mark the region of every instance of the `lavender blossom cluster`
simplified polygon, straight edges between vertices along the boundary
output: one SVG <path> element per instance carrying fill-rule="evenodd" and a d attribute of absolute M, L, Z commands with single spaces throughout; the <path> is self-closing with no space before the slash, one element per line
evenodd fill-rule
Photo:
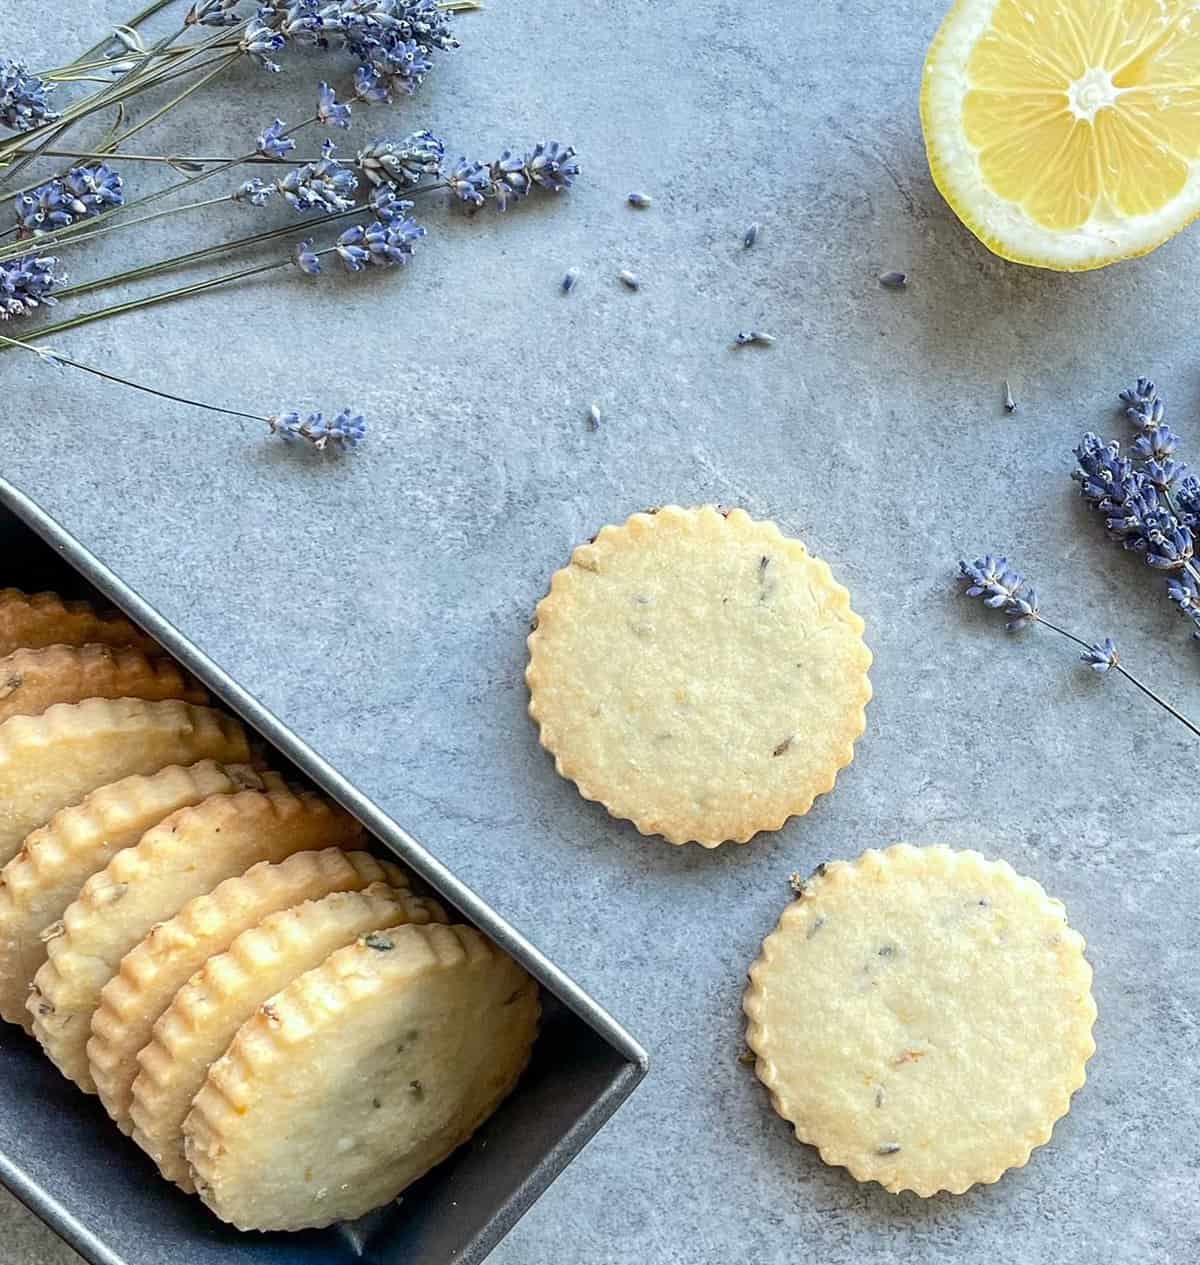
<path fill-rule="evenodd" d="M 412 94 L 432 67 L 432 52 L 457 49 L 459 43 L 450 30 L 450 15 L 433 0 L 275 0 L 260 4 L 244 30 L 240 46 L 267 70 L 280 70 L 274 57 L 292 41 L 347 51 L 359 63 L 355 75 L 356 94 L 363 100 L 390 101 L 397 95 Z M 210 4 L 210 15 L 196 20 L 210 24 L 224 23 L 227 8 Z"/>
<path fill-rule="evenodd" d="M 0 321 L 24 316 L 42 306 L 53 306 L 56 302 L 50 291 L 63 279 L 55 271 L 58 261 L 55 257 L 38 257 L 30 255 L 17 260 L 0 262 Z"/>
<path fill-rule="evenodd" d="M 580 171 L 574 148 L 552 141 L 539 143 L 523 155 L 504 150 L 498 159 L 488 164 L 460 158 L 450 172 L 447 182 L 452 192 L 473 211 L 480 209 L 489 200 L 494 200 L 498 210 L 506 211 L 510 205 L 523 200 L 536 187 L 557 193 L 570 187 Z"/>
<path fill-rule="evenodd" d="M 45 123 L 54 122 L 59 116 L 50 107 L 48 98 L 55 86 L 28 72 L 24 64 L 7 58 L 0 58 L 0 124 L 13 131 L 27 132 Z"/>
<path fill-rule="evenodd" d="M 1137 435 L 1125 454 L 1117 440 L 1105 441 L 1089 431 L 1075 450 L 1077 466 L 1072 476 L 1080 483 L 1082 496 L 1102 514 L 1109 536 L 1127 549 L 1141 553 L 1148 565 L 1166 575 L 1167 595 L 1196 627 L 1193 635 L 1200 639 L 1200 571 L 1195 560 L 1196 534 L 1200 527 L 1200 482 L 1175 455 L 1180 437 L 1165 423 L 1165 403 L 1152 380 L 1139 378 L 1134 387 L 1120 392 L 1120 402 Z"/>
<path fill-rule="evenodd" d="M 71 168 L 64 176 L 16 196 L 15 209 L 18 225 L 23 234 L 50 231 L 99 214 L 109 208 L 122 205 L 124 198 L 122 177 L 113 169 L 102 162 Z"/>

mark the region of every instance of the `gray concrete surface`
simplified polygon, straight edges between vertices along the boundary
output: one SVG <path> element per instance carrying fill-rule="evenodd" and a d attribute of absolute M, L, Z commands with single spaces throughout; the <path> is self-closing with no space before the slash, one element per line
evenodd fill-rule
<path fill-rule="evenodd" d="M 587 173 L 559 202 L 465 221 L 429 205 L 430 238 L 408 274 L 275 279 L 87 329 L 62 340 L 74 355 L 242 408 L 360 406 L 374 424 L 371 445 L 350 461 L 322 464 L 268 443 L 254 430 L 4 354 L 3 467 L 181 628 L 414 832 L 630 1026 L 655 1057 L 654 1075 L 494 1255 L 497 1265 L 718 1265 L 753 1262 L 1167 1265 L 1197 1256 L 1198 838 L 1195 741 L 1120 681 L 1095 678 L 1047 633 L 1012 639 L 952 595 L 955 559 L 991 549 L 1010 552 L 1039 581 L 1045 607 L 1088 636 L 1116 635 L 1128 662 L 1192 713 L 1200 712 L 1200 653 L 1146 571 L 1107 545 L 1074 496 L 1068 451 L 1085 427 L 1119 429 L 1113 395 L 1137 371 L 1159 377 L 1190 452 L 1200 460 L 1198 231 L 1133 264 L 1072 278 L 1009 266 L 990 256 L 956 222 L 929 183 L 916 112 L 920 64 L 943 0 L 747 1 L 490 0 L 418 97 L 389 114 L 480 155 L 549 134 L 577 145 Z M 977 847 L 1035 876 L 1062 898 L 1090 944 L 1100 1016 L 1089 1084 L 1047 1148 L 996 1186 L 924 1202 L 857 1185 L 794 1142 L 738 1056 L 743 973 L 786 900 L 788 872 L 899 838 Z M 611 821 L 556 777 L 525 716 L 523 641 L 531 608 L 574 543 L 648 503 L 734 502 L 778 521 L 830 561 L 868 622 L 876 693 L 856 762 L 809 816 L 744 848 L 677 850 Z M 169 128 L 170 148 L 238 149 L 272 115 L 301 118 L 321 66 L 305 57 L 272 81 L 245 72 Z M 36 0 L 0 0 L 6 50 L 42 62 L 84 45 L 131 6 L 112 0 L 79 0 L 65 17 Z M 235 229 L 252 217 L 221 211 L 70 260 L 76 277 Z M 54 1264 L 71 1258 L 8 1201 L 0 1206 L 5 1261 Z M 731 351 L 732 334 L 753 325 L 777 335 L 773 349 Z M 909 271 L 909 290 L 887 293 L 874 280 L 884 267 Z M 583 271 L 571 298 L 555 289 L 567 265 Z M 623 206 L 633 187 L 656 197 L 647 213 Z M 638 295 L 615 283 L 622 266 L 643 275 Z M 750 220 L 764 225 L 754 251 L 738 246 Z M 1005 376 L 1021 406 L 1012 417 L 1000 408 Z M 598 434 L 584 425 L 591 400 L 606 413 Z"/>

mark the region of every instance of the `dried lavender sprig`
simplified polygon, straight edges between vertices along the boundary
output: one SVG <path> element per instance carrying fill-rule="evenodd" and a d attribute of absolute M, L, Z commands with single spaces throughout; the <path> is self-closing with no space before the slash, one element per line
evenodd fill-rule
<path fill-rule="evenodd" d="M 1091 643 L 1053 622 L 1041 611 L 1037 593 L 1003 556 L 986 555 L 972 563 L 959 561 L 959 579 L 964 585 L 965 596 L 981 599 L 987 607 L 1001 611 L 1006 618 L 1006 631 L 1015 632 L 1039 623 L 1082 648 L 1081 661 L 1100 673 L 1115 671 L 1200 738 L 1200 728 L 1135 676 L 1121 662 L 1112 638 Z"/>
<path fill-rule="evenodd" d="M 1167 595 L 1196 627 L 1193 635 L 1200 639 L 1200 570 L 1195 559 L 1196 533 L 1200 526 L 1200 483 L 1175 456 L 1179 438 L 1165 422 L 1165 403 L 1152 380 L 1143 377 L 1119 396 L 1125 415 L 1138 433 L 1125 455 L 1118 441 L 1105 441 L 1090 431 L 1074 450 L 1077 465 L 1071 476 L 1081 484 L 1081 495 L 1103 515 L 1108 535 L 1127 549 L 1141 553 L 1148 566 L 1167 574 Z"/>
<path fill-rule="evenodd" d="M 349 267 L 348 253 L 343 247 L 357 243 L 341 242 L 317 251 L 311 249 L 312 239 L 307 239 L 290 255 L 263 263 L 84 313 L 40 328 L 36 336 L 46 336 L 128 312 L 202 293 L 230 283 L 295 265 L 303 272 L 314 275 L 321 272 L 320 257 L 336 252 Z M 412 255 L 417 241 L 426 234 L 424 229 L 393 208 L 411 205 L 397 200 L 391 209 L 374 204 L 379 219 L 363 228 L 365 244 L 374 264 L 405 264 Z"/>
<path fill-rule="evenodd" d="M 299 412 L 283 412 L 271 415 L 261 415 L 196 400 L 149 386 L 74 359 L 62 352 L 0 335 L 0 343 L 25 350 L 37 356 L 45 363 L 59 367 L 69 366 L 94 376 L 164 399 L 224 415 L 262 422 L 267 425 L 269 432 L 285 440 L 302 439 L 318 450 L 348 451 L 358 446 L 365 438 L 366 424 L 362 416 L 346 409 L 327 423 L 319 412 L 311 414 L 302 422 Z"/>
<path fill-rule="evenodd" d="M 114 285 L 142 279 L 183 266 L 205 261 L 219 255 L 240 250 L 295 235 L 296 229 L 292 223 L 279 227 L 173 256 L 156 262 L 73 285 L 58 292 L 61 298 L 72 297 Z M 343 220 L 353 215 L 371 213 L 380 218 L 387 218 L 379 196 L 382 191 L 393 197 L 390 187 L 384 186 L 374 192 L 367 203 L 356 204 L 348 209 L 314 216 L 304 226 L 308 230 Z M 439 181 L 404 190 L 412 197 L 446 188 L 444 182 Z M 242 196 L 240 187 L 232 197 L 237 201 L 249 200 L 248 196 Z"/>

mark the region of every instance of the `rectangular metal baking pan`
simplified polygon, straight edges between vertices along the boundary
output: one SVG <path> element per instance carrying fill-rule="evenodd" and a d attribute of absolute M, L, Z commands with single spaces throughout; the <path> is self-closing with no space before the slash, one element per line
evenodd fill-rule
<path fill-rule="evenodd" d="M 161 644 L 268 745 L 268 758 L 322 790 L 359 818 L 381 847 L 423 878 L 442 900 L 510 952 L 544 985 L 544 1021 L 531 1066 L 512 1096 L 467 1146 L 404 1194 L 398 1203 L 358 1222 L 322 1231 L 288 1235 L 241 1234 L 219 1223 L 194 1197 L 184 1196 L 160 1178 L 139 1148 L 121 1135 L 98 1104 L 61 1077 L 29 1037 L 7 1024 L 0 1036 L 0 1181 L 94 1265 L 450 1265 L 473 1265 L 481 1261 L 636 1086 L 647 1070 L 646 1053 L 622 1027 L 390 818 L 360 793 L 21 492 L 0 478 L 0 587 L 55 591 L 121 609 Z"/>

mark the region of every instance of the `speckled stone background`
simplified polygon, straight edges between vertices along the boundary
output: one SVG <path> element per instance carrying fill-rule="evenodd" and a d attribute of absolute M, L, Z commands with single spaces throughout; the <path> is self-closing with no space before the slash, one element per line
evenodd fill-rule
<path fill-rule="evenodd" d="M 1078 277 L 1047 275 L 993 259 L 955 220 L 930 184 L 916 115 L 921 62 L 944 0 L 659 0 L 489 0 L 416 98 L 350 134 L 431 125 L 472 155 L 553 135 L 578 146 L 587 174 L 568 196 L 470 220 L 423 206 L 431 236 L 409 272 L 311 280 L 292 274 L 81 330 L 60 340 L 78 358 L 252 411 L 355 404 L 371 415 L 372 442 L 354 459 L 324 463 L 265 441 L 256 430 L 3 353 L 3 468 L 272 709 L 405 824 L 627 1024 L 653 1053 L 652 1076 L 495 1253 L 496 1265 L 723 1265 L 1092 1262 L 1161 1265 L 1197 1257 L 1200 823 L 1196 741 L 1119 680 L 1098 679 L 1048 632 L 1011 638 L 953 595 L 957 557 L 1006 550 L 1038 580 L 1045 608 L 1090 637 L 1111 633 L 1153 686 L 1200 714 L 1200 655 L 1147 570 L 1108 546 L 1074 495 L 1068 452 L 1084 428 L 1119 430 L 1114 393 L 1138 371 L 1160 379 L 1191 452 L 1200 460 L 1200 230 L 1141 261 Z M 788 873 L 900 838 L 977 847 L 1042 880 L 1089 940 L 1100 1018 L 1089 1083 L 1047 1147 L 997 1186 L 925 1201 L 858 1185 L 796 1143 L 738 1057 L 744 972 L 787 898 Z M 525 716 L 524 641 L 531 609 L 574 543 L 646 504 L 739 503 L 808 541 L 852 590 L 876 657 L 868 733 L 834 793 L 778 834 L 712 853 L 641 838 L 557 779 Z M 321 63 L 304 53 L 273 79 L 246 68 L 144 146 L 241 153 L 265 120 L 306 116 Z M 64 60 L 133 8 L 128 0 L 0 0 L 4 50 L 43 65 Z M 110 239 L 105 252 L 68 260 L 77 278 L 285 217 L 233 208 Z M 5 1198 L 0 1258 L 15 1265 L 65 1265 L 74 1256 Z M 730 348 L 746 326 L 776 334 L 771 350 Z M 877 273 L 907 269 L 907 292 L 881 290 Z M 646 213 L 623 205 L 633 187 L 655 196 Z M 568 265 L 582 272 L 569 299 L 556 290 Z M 637 295 L 614 280 L 624 266 L 643 276 Z M 1021 405 L 1012 417 L 1000 407 L 1005 376 Z M 756 249 L 739 247 L 750 221 L 764 225 Z M 606 415 L 598 434 L 584 424 L 593 399 Z"/>

